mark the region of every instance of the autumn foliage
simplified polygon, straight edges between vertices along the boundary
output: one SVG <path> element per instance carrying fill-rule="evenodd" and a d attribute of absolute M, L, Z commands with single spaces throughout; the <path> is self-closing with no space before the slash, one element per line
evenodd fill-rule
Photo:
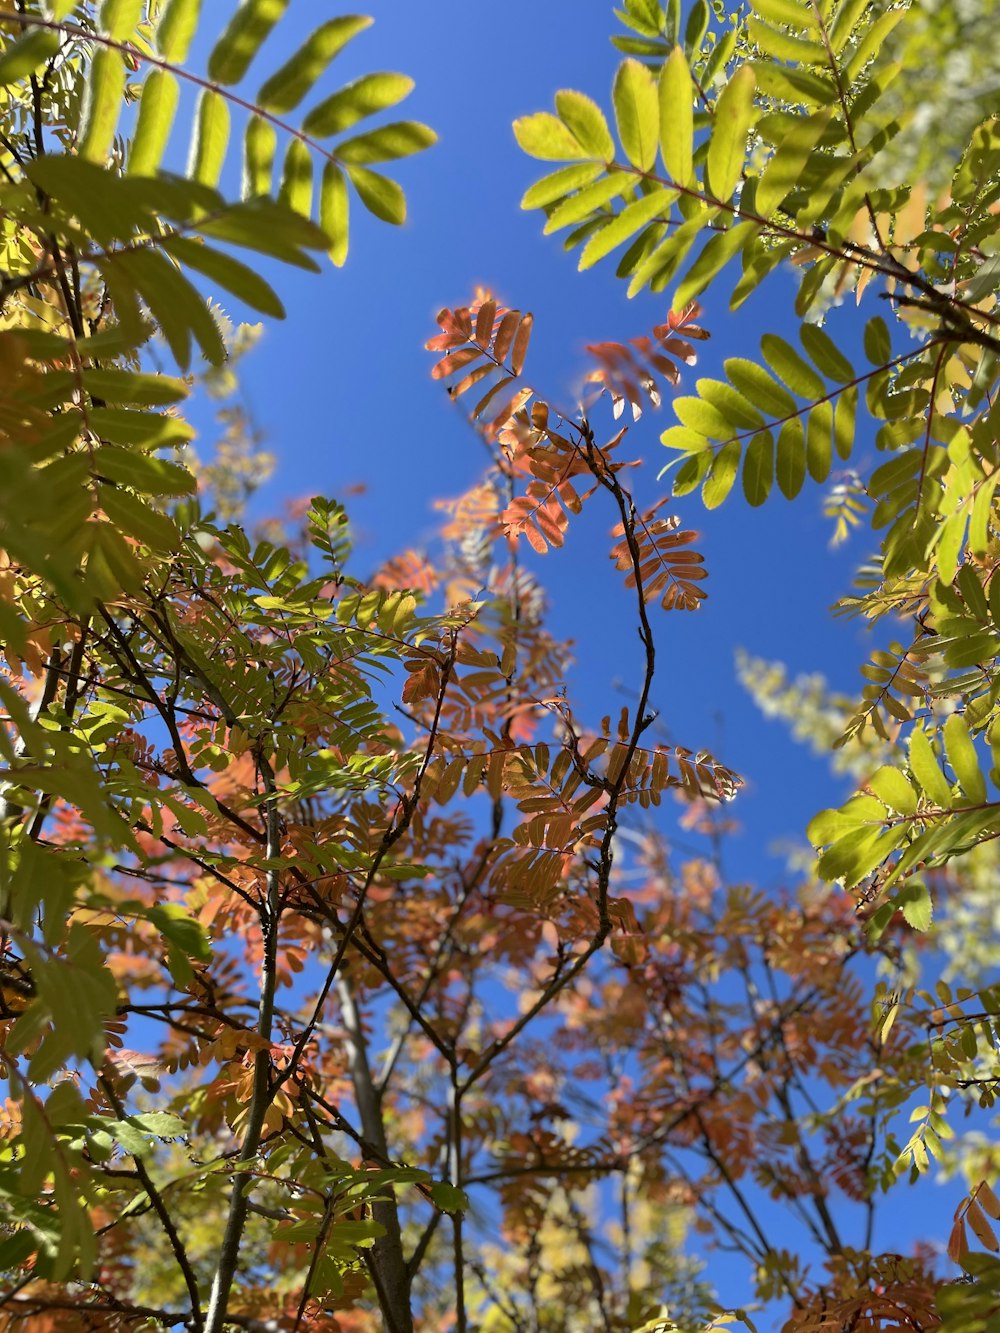
<path fill-rule="evenodd" d="M 675 4 L 626 0 L 612 129 L 596 102 L 571 90 L 515 128 L 527 153 L 558 166 L 524 197 L 593 264 L 625 245 L 619 269 L 634 289 L 672 290 L 672 309 L 648 334 L 588 346 L 584 402 L 559 405 L 530 375 L 533 316 L 484 292 L 438 316 L 428 371 L 469 421 L 488 462 L 475 486 L 440 504 L 439 540 L 359 570 L 343 505 L 315 496 L 260 535 L 237 521 L 253 445 L 235 414 L 214 463 L 196 461 L 183 403 L 200 389 L 224 393 L 246 339 L 203 299 L 201 280 L 272 318 L 284 311 L 259 258 L 309 269 L 346 260 L 350 198 L 390 224 L 405 218 L 403 191 L 380 168 L 435 141 L 419 121 L 368 122 L 411 91 L 406 75 L 373 74 L 313 95 L 366 18 L 329 18 L 250 93 L 243 82 L 286 4 L 245 0 L 212 45 L 203 75 L 188 60 L 202 17 L 198 3 L 54 2 L 0 9 L 2 259 L 0 277 L 0 542 L 0 1069 L 0 1329 L 130 1329 L 693 1333 L 769 1320 L 789 1333 L 993 1329 L 997 1319 L 996 1202 L 989 1151 L 954 1158 L 955 1109 L 993 1106 L 999 988 L 978 976 L 954 987 L 930 954 L 933 900 L 974 893 L 995 838 L 997 629 L 995 248 L 1000 142 L 995 114 L 978 120 L 935 205 L 924 183 L 888 186 L 878 157 L 899 133 L 882 46 L 907 10 L 842 0 L 755 0 L 748 20 Z M 676 643 L 711 589 L 688 495 L 723 504 L 739 473 L 750 505 L 829 481 L 854 450 L 863 401 L 888 458 L 826 499 L 844 534 L 868 516 L 882 546 L 845 609 L 904 622 L 913 639 L 874 651 L 862 697 L 834 718 L 858 792 L 809 826 L 816 853 L 779 891 L 729 881 L 724 864 L 744 779 L 692 737 L 666 735 L 659 713 L 657 629 L 669 613 Z M 600 535 L 630 619 L 625 688 L 592 717 L 576 702 L 570 645 L 552 633 L 541 576 L 577 522 Z M 723 380 L 689 378 L 708 335 L 696 298 L 738 258 L 737 305 L 785 259 L 799 272 L 800 347 L 765 331 L 759 361 L 729 356 Z M 875 1231 L 884 1195 L 943 1161 L 965 1167 L 972 1187 L 930 1243 L 904 1255 Z M 917 343 L 894 355 L 884 317 L 865 323 L 863 373 L 816 322 L 829 302 L 876 282 Z M 667 496 L 636 470 L 635 422 L 669 400 L 678 419 L 662 437 L 679 462 Z M 183 84 L 198 89 L 185 173 L 164 170 Z M 685 1241 L 742 1257 L 748 1278 L 733 1298 Z M 242 196 L 220 189 L 235 127 L 243 149 Z M 801 711 L 807 691 L 759 687 L 777 711 Z"/>

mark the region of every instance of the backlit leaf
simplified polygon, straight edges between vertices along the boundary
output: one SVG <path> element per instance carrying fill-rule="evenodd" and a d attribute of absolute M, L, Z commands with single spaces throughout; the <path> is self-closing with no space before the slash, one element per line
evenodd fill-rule
<path fill-rule="evenodd" d="M 373 20 L 366 16 L 343 16 L 330 19 L 312 32 L 306 41 L 292 57 L 262 85 L 256 101 L 266 109 L 282 115 L 294 109 L 311 90 L 335 57 L 354 36 L 372 25 Z M 310 132 L 307 120 L 302 127 Z"/>
<path fill-rule="evenodd" d="M 128 172 L 137 175 L 153 175 L 159 169 L 174 120 L 179 93 L 178 84 L 174 75 L 166 71 L 153 69 L 143 84 L 135 133 L 128 159 Z"/>
<path fill-rule="evenodd" d="M 541 112 L 516 119 L 513 123 L 514 136 L 522 150 L 534 158 L 550 161 L 578 161 L 590 156 L 582 147 L 562 120 L 550 113 Z"/>
<path fill-rule="evenodd" d="M 306 133 L 318 138 L 330 137 L 345 131 L 362 119 L 384 109 L 397 105 L 413 90 L 413 80 L 403 74 L 384 72 L 365 75 L 342 88 L 321 102 L 310 111 L 303 122 L 303 128 Z"/>
<path fill-rule="evenodd" d="M 335 162 L 326 162 L 324 169 L 321 187 L 319 220 L 331 243 L 329 252 L 332 262 L 339 267 L 345 263 L 348 249 L 348 221 L 349 201 L 346 178 Z"/>
<path fill-rule="evenodd" d="M 662 66 L 658 87 L 660 148 L 666 170 L 673 180 L 682 185 L 689 184 L 692 171 L 693 139 L 693 112 L 694 90 L 683 49 L 677 45 Z"/>
<path fill-rule="evenodd" d="M 197 26 L 202 0 L 167 0 L 159 19 L 155 33 L 155 41 L 158 52 L 167 60 L 179 64 L 186 60 Z"/>
<path fill-rule="evenodd" d="M 229 139 L 230 115 L 228 104 L 220 93 L 210 90 L 203 90 L 199 98 L 194 136 L 192 142 L 188 171 L 192 178 L 203 184 L 215 187 L 221 175 Z"/>
<path fill-rule="evenodd" d="M 238 83 L 243 77 L 271 30 L 287 9 L 289 0 L 244 0 L 215 44 L 209 56 L 208 73 L 211 80 L 224 85 Z"/>
<path fill-rule="evenodd" d="M 361 166 L 348 165 L 347 173 L 365 208 L 383 221 L 400 226 L 406 219 L 406 206 L 404 193 L 397 183 L 388 178 Z"/>
<path fill-rule="evenodd" d="M 575 139 L 588 154 L 605 162 L 613 161 L 615 154 L 615 146 L 603 114 L 597 104 L 584 94 L 573 90 L 562 90 L 555 94 L 556 109 L 560 118 L 568 127 Z"/>
<path fill-rule="evenodd" d="M 657 88 L 647 67 L 635 60 L 628 59 L 619 66 L 613 88 L 613 100 L 619 139 L 628 161 L 641 172 L 650 172 L 655 164 L 659 137 L 659 112 Z"/>
<path fill-rule="evenodd" d="M 732 77 L 723 90 L 716 104 L 706 168 L 706 186 L 717 200 L 728 201 L 741 177 L 746 149 L 747 137 L 755 118 L 755 110 L 753 98 L 755 83 L 753 69 L 745 64 Z"/>

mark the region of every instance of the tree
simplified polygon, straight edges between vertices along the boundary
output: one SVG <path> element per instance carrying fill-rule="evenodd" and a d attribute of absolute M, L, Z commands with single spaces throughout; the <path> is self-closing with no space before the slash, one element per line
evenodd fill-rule
<path fill-rule="evenodd" d="M 975 739 L 991 730 L 993 690 L 940 617 L 990 620 L 992 314 L 985 291 L 997 165 L 993 121 L 978 129 L 939 212 L 917 219 L 914 186 L 886 186 L 871 175 L 898 137 L 883 119 L 884 40 L 907 11 L 765 0 L 717 37 L 697 2 L 678 45 L 678 6 L 631 0 L 613 104 L 620 151 L 596 102 L 571 91 L 515 128 L 529 152 L 568 164 L 528 193 L 595 261 L 630 240 L 621 272 L 664 289 L 705 227 L 713 233 L 676 290 L 673 312 L 647 336 L 594 346 L 587 409 L 561 412 L 525 377 L 532 318 L 485 293 L 439 316 L 433 373 L 464 406 L 490 455 L 483 481 L 447 506 L 440 553 L 404 552 L 364 578 L 353 571 L 345 509 L 314 497 L 285 541 L 254 539 L 232 517 L 242 478 L 222 460 L 197 488 L 182 411 L 194 349 L 217 367 L 241 340 L 198 290 L 202 278 L 273 318 L 282 304 L 241 250 L 309 268 L 318 252 L 346 259 L 348 190 L 386 222 L 404 217 L 400 187 L 371 167 L 431 145 L 433 132 L 411 121 L 356 128 L 410 91 L 405 75 L 365 75 L 289 121 L 366 19 L 331 18 L 253 92 L 241 83 L 286 3 L 246 0 L 211 49 L 205 77 L 186 67 L 199 5 L 57 2 L 2 11 L 3 175 L 3 578 L 2 1039 L 8 1096 L 2 1129 L 3 1327 L 544 1330 L 701 1328 L 735 1323 L 679 1246 L 694 1219 L 750 1261 L 759 1303 L 781 1303 L 787 1329 L 967 1326 L 996 1305 L 988 1284 L 944 1285 L 929 1256 L 871 1252 L 878 1198 L 901 1167 L 920 1173 L 946 1133 L 945 1091 L 992 1097 L 995 991 L 893 995 L 872 976 L 929 923 L 929 890 L 906 871 L 990 836 Z M 800 266 L 803 314 L 839 289 L 880 281 L 923 341 L 894 359 L 880 318 L 865 327 L 874 371 L 863 377 L 818 323 L 802 325 L 803 357 L 777 335 L 674 405 L 681 422 L 664 439 L 685 457 L 673 487 L 721 503 L 740 465 L 750 502 L 830 476 L 834 448 L 849 449 L 862 377 L 896 476 L 866 484 L 889 530 L 862 613 L 916 615 L 921 634 L 848 729 L 857 748 L 875 732 L 885 751 L 862 796 L 814 825 L 820 873 L 778 899 L 724 883 L 720 850 L 740 778 L 706 752 L 661 740 L 653 706 L 658 615 L 696 610 L 706 591 L 694 532 L 631 491 L 621 408 L 656 405 L 706 335 L 692 300 L 741 253 L 740 298 L 786 257 Z M 588 724 L 568 695 L 568 648 L 546 629 L 544 594 L 524 551 L 556 552 L 578 512 L 603 507 L 635 627 L 635 704 Z M 198 86 L 187 173 L 163 170 L 181 81 Z M 1000 1211 L 985 1180 L 962 1206 L 950 1247 L 958 1259 Z M 243 196 L 220 194 L 233 114 L 243 116 Z M 699 853 L 681 858 L 653 816 L 670 792 Z M 776 1209 L 787 1208 L 810 1239 L 798 1255 L 782 1243 Z M 904 1145 L 896 1122 L 926 1082 L 929 1102 Z M 181 378 L 151 371 L 153 345 L 174 359 Z M 895 721 L 919 735 L 902 770 Z M 850 1233 L 833 1193 L 860 1204 Z M 280 141 L 286 156 L 275 198 L 272 163 Z M 325 163 L 313 217 L 313 163 Z M 942 253 L 957 285 L 942 291 Z"/>

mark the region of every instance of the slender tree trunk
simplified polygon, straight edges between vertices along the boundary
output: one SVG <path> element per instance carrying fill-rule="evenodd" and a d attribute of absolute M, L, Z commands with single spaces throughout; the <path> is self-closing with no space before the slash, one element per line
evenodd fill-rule
<path fill-rule="evenodd" d="M 404 1256 L 397 1203 L 393 1196 L 372 1205 L 372 1217 L 385 1228 L 385 1234 L 377 1238 L 371 1251 L 373 1277 L 387 1333 L 414 1333 L 410 1298 L 411 1278 Z M 363 1136 L 384 1160 L 389 1156 L 378 1095 L 370 1069 L 361 1021 L 351 988 L 345 977 L 341 976 L 337 983 L 343 1021 L 348 1037 L 348 1056 Z"/>

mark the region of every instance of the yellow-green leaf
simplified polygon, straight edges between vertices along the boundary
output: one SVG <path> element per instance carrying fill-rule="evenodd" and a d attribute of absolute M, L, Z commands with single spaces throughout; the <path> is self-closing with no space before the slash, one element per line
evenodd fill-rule
<path fill-rule="evenodd" d="M 401 158 L 426 149 L 437 141 L 437 134 L 423 123 L 406 121 L 389 124 L 341 143 L 335 149 L 337 157 L 344 163 L 363 165 Z"/>
<path fill-rule="evenodd" d="M 78 148 L 79 155 L 84 159 L 101 164 L 106 161 L 111 150 L 122 106 L 125 83 L 125 67 L 121 54 L 115 50 L 100 48 L 93 55 L 81 117 L 81 133 Z"/>
<path fill-rule="evenodd" d="M 629 238 L 655 218 L 667 216 L 671 205 L 677 199 L 677 190 L 664 188 L 636 199 L 590 237 L 581 254 L 579 264 L 581 270 L 587 269 Z"/>
<path fill-rule="evenodd" d="M 919 881 L 911 880 L 904 884 L 894 898 L 894 903 L 902 912 L 904 918 L 911 928 L 924 933 L 930 929 L 933 918 L 933 909 L 930 894 L 926 885 Z"/>
<path fill-rule="evenodd" d="M 272 187 L 273 169 L 277 143 L 277 134 L 273 125 L 262 117 L 254 115 L 250 118 L 245 131 L 242 193 L 244 198 L 268 195 Z"/>
<path fill-rule="evenodd" d="M 202 0 L 168 0 L 156 29 L 155 38 L 157 49 L 164 58 L 175 63 L 182 63 L 186 58 L 197 27 Z"/>
<path fill-rule="evenodd" d="M 99 28 L 110 37 L 119 41 L 127 40 L 133 37 L 144 7 L 143 0 L 105 0 L 100 9 Z"/>
<path fill-rule="evenodd" d="M 562 199 L 573 191 L 594 181 L 604 170 L 603 164 L 598 162 L 584 162 L 563 167 L 539 180 L 526 191 L 521 200 L 521 209 L 529 209 L 543 207 Z"/>
<path fill-rule="evenodd" d="M 283 305 L 269 284 L 253 270 L 233 257 L 190 238 L 175 236 L 164 242 L 164 249 L 186 266 L 204 274 L 254 309 L 278 319 L 284 318 L 285 313 Z"/>
<path fill-rule="evenodd" d="M 947 718 L 943 730 L 944 740 L 948 760 L 967 799 L 974 804 L 984 803 L 987 798 L 986 786 L 969 728 L 963 716 L 956 713 Z"/>
<path fill-rule="evenodd" d="M 405 197 L 401 188 L 395 181 L 361 166 L 349 165 L 347 169 L 348 175 L 363 204 L 369 211 L 382 220 L 395 225 L 401 224 L 405 221 L 406 213 Z"/>
<path fill-rule="evenodd" d="M 734 439 L 729 441 L 714 458 L 702 489 L 702 498 L 706 508 L 711 510 L 720 506 L 728 496 L 734 483 L 741 456 L 741 446 L 739 441 Z"/>
<path fill-rule="evenodd" d="M 643 172 L 650 172 L 655 164 L 659 135 L 659 106 L 656 86 L 648 67 L 633 59 L 629 59 L 620 64 L 613 87 L 613 99 L 619 139 L 630 163 Z"/>
<path fill-rule="evenodd" d="M 754 211 L 762 216 L 769 216 L 796 185 L 812 153 L 832 117 L 832 108 L 826 108 L 811 115 L 798 117 L 792 129 L 782 139 L 758 180 L 754 200 Z"/>
<path fill-rule="evenodd" d="M 246 0 L 236 12 L 213 48 L 208 61 L 208 74 L 212 81 L 223 84 L 234 84 L 241 80 L 269 33 L 288 7 L 289 0 Z"/>
<path fill-rule="evenodd" d="M 303 123 L 303 131 L 317 138 L 324 138 L 343 132 L 362 119 L 399 103 L 412 91 L 414 84 L 412 79 L 401 73 L 379 72 L 365 75 L 342 88 L 321 102 L 309 112 Z"/>
<path fill-rule="evenodd" d="M 16 83 L 30 75 L 57 52 L 60 46 L 60 34 L 49 30 L 35 29 L 29 31 L 22 37 L 8 46 L 0 56 L 0 86 Z"/>
<path fill-rule="evenodd" d="M 314 31 L 296 53 L 265 82 L 257 97 L 258 105 L 278 114 L 284 114 L 295 108 L 313 87 L 333 59 L 353 37 L 371 25 L 373 20 L 366 16 L 341 16 L 329 20 Z"/>
<path fill-rule="evenodd" d="M 680 185 L 687 185 L 691 179 L 693 151 L 693 113 L 694 89 L 684 51 L 677 45 L 661 69 L 658 88 L 660 149 L 665 166 L 672 179 Z"/>
<path fill-rule="evenodd" d="M 755 120 L 754 94 L 755 82 L 753 70 L 744 64 L 731 78 L 720 95 L 716 104 L 711 138 L 707 155 L 706 182 L 710 193 L 718 200 L 729 201 L 742 173 L 748 133 Z"/>
<path fill-rule="evenodd" d="M 891 765 L 882 765 L 866 782 L 866 786 L 891 810 L 903 815 L 912 815 L 916 812 L 918 801 L 918 794 L 901 771 Z"/>
<path fill-rule="evenodd" d="M 779 432 L 776 451 L 776 477 L 780 490 L 787 500 L 793 500 L 799 493 L 803 487 L 806 471 L 806 452 L 804 432 L 800 419 L 794 418 L 783 423 Z"/>
<path fill-rule="evenodd" d="M 153 176 L 160 166 L 175 116 L 178 99 L 178 84 L 174 75 L 166 70 L 153 69 L 143 84 L 135 133 L 128 159 L 128 170 L 131 175 Z"/>
<path fill-rule="evenodd" d="M 221 94 L 213 90 L 203 90 L 199 97 L 188 171 L 188 175 L 200 183 L 213 187 L 217 185 L 221 174 L 229 139 L 230 117 L 228 104 Z"/>
<path fill-rule="evenodd" d="M 349 198 L 346 179 L 335 162 L 327 162 L 324 168 L 321 187 L 319 221 L 330 240 L 330 258 L 336 266 L 341 267 L 346 260 L 348 248 Z"/>
<path fill-rule="evenodd" d="M 311 212 L 313 185 L 313 169 L 312 156 L 308 147 L 301 139 L 293 138 L 288 145 L 285 158 L 279 195 L 279 201 L 297 213 L 309 217 Z"/>
<path fill-rule="evenodd" d="M 745 497 L 750 505 L 755 507 L 761 505 L 769 496 L 773 481 L 774 465 L 774 443 L 770 432 L 763 431 L 755 434 L 746 449 L 743 471 L 743 485 Z"/>
<path fill-rule="evenodd" d="M 561 120 L 567 125 L 574 137 L 589 154 L 606 162 L 614 161 L 615 146 L 603 113 L 594 101 L 582 93 L 571 90 L 560 90 L 555 97 L 556 110 Z"/>
<path fill-rule="evenodd" d="M 589 156 L 562 120 L 550 113 L 541 112 L 516 119 L 512 125 L 517 142 L 524 152 L 537 159 L 549 161 L 580 161 Z"/>
<path fill-rule="evenodd" d="M 937 761 L 926 732 L 921 728 L 917 728 L 911 734 L 909 746 L 909 766 L 914 779 L 929 800 L 943 809 L 952 809 L 953 797 L 950 785 Z"/>

